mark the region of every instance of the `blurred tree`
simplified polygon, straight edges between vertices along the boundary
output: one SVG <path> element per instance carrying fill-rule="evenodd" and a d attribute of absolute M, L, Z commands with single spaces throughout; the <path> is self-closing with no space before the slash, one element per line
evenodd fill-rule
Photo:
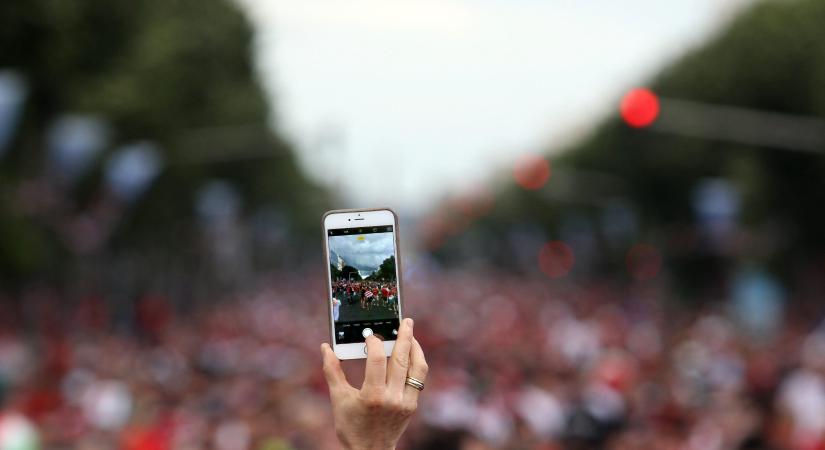
<path fill-rule="evenodd" d="M 690 195 L 695 182 L 699 177 L 722 176 L 734 179 L 747 193 L 747 210 L 753 212 L 752 221 L 774 218 L 796 220 L 805 217 L 811 219 L 798 222 L 804 227 L 820 229 L 825 216 L 818 211 L 811 215 L 810 206 L 821 200 L 825 194 L 824 159 L 819 155 L 668 135 L 626 127 L 616 118 L 612 118 L 582 144 L 566 152 L 556 162 L 560 167 L 570 166 L 610 173 L 627 180 L 633 198 L 638 201 L 645 215 L 656 222 L 691 221 Z M 707 44 L 670 65 L 650 84 L 660 96 L 770 111 L 825 117 L 825 29 L 821 25 L 825 19 L 825 3 L 814 0 L 799 0 L 791 2 L 764 1 L 758 4 L 740 17 Z"/>
<path fill-rule="evenodd" d="M 344 279 L 349 279 L 360 280 L 362 279 L 359 272 L 357 268 L 348 265 L 344 265 L 340 270 L 334 265 L 330 264 L 331 277 L 335 280 Z"/>
<path fill-rule="evenodd" d="M 330 264 L 330 275 L 333 280 L 341 279 L 341 275 L 342 271 L 337 268 L 334 264 Z"/>
<path fill-rule="evenodd" d="M 174 253 L 189 243 L 194 235 L 194 203 L 198 189 L 211 178 L 228 181 L 240 191 L 244 216 L 264 207 L 276 210 L 294 245 L 315 241 L 318 218 L 326 205 L 326 193 L 306 179 L 295 163 L 291 146 L 269 127 L 272 112 L 256 77 L 252 55 L 253 37 L 250 25 L 234 3 L 228 0 L 86 0 L 68 3 L 45 0 L 12 0 L 0 3 L 0 67 L 21 74 L 29 90 L 21 122 L 0 167 L 0 270 L 11 278 L 58 271 L 73 249 L 64 236 L 72 217 L 85 213 L 98 219 L 115 210 L 118 218 L 99 221 L 115 225 L 103 249 L 140 250 L 150 246 Z M 95 158 L 95 168 L 69 187 L 49 181 L 48 129 L 63 114 L 83 114 L 101 118 L 111 127 L 111 137 L 102 156 Z M 143 141 L 153 142 L 161 151 L 162 171 L 138 203 L 130 206 L 114 198 L 106 183 L 104 160 L 120 145 Z M 57 200 L 29 209 L 25 186 L 51 185 Z"/>
<path fill-rule="evenodd" d="M 346 265 L 341 268 L 340 274 L 341 279 L 351 279 L 360 281 L 362 278 L 357 268 L 352 266 Z"/>
<path fill-rule="evenodd" d="M 480 221 L 480 227 L 501 236 L 514 222 L 540 223 L 549 236 L 560 236 L 565 218 L 577 214 L 597 224 L 604 220 L 606 208 L 618 202 L 625 204 L 639 217 L 635 240 L 655 241 L 681 272 L 687 284 L 709 285 L 725 274 L 725 258 L 704 250 L 695 233 L 695 213 L 692 203 L 696 184 L 705 177 L 729 179 L 742 196 L 742 222 L 753 230 L 769 229 L 777 242 L 775 249 L 746 248 L 743 257 L 767 258 L 782 271 L 794 270 L 790 260 L 801 261 L 821 257 L 825 244 L 820 235 L 825 226 L 825 214 L 820 206 L 825 203 L 825 147 L 817 154 L 665 134 L 652 130 L 627 127 L 616 114 L 597 127 L 588 137 L 552 158 L 552 179 L 539 191 L 525 191 L 514 185 L 503 189 L 493 216 Z M 707 43 L 669 65 L 650 84 L 651 89 L 662 97 L 825 118 L 825 3 L 819 0 L 763 1 L 751 7 Z M 603 229 L 599 233 L 605 273 L 624 273 L 627 246 L 610 247 Z M 442 254 L 450 254 L 460 243 L 447 246 Z"/>
<path fill-rule="evenodd" d="M 387 281 L 391 281 L 395 280 L 396 274 L 395 256 L 390 256 L 383 261 L 377 270 L 370 275 L 369 279 Z"/>

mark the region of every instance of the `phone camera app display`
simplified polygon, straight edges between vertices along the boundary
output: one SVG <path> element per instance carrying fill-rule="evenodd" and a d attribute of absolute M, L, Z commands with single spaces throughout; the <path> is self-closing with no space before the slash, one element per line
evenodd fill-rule
<path fill-rule="evenodd" d="M 337 344 L 363 342 L 371 333 L 381 338 L 392 336 L 399 323 L 399 299 L 395 255 L 395 240 L 392 226 L 329 230 L 329 258 L 332 294 L 332 312 L 335 325 L 335 335 Z"/>

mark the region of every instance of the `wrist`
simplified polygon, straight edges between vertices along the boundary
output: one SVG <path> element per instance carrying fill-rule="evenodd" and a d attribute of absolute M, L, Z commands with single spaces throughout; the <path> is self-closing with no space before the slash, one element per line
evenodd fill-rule
<path fill-rule="evenodd" d="M 357 444 L 353 445 L 349 445 L 342 442 L 342 446 L 344 450 L 395 450 L 396 448 L 394 444 L 390 445 L 370 444 L 365 444 L 359 445 Z"/>
<path fill-rule="evenodd" d="M 346 449 L 349 450 L 395 450 L 395 445 L 367 445 L 363 446 L 356 446 Z"/>

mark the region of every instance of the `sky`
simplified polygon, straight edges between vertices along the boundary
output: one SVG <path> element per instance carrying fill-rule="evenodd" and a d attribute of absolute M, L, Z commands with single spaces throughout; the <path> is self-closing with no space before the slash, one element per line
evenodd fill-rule
<path fill-rule="evenodd" d="M 359 235 L 341 235 L 329 237 L 329 249 L 342 258 L 346 264 L 355 267 L 362 276 L 367 276 L 377 269 L 383 261 L 394 254 L 393 233 L 374 233 Z"/>
<path fill-rule="evenodd" d="M 340 207 L 390 206 L 405 214 L 419 214 L 449 194 L 458 194 L 507 180 L 516 159 L 525 154 L 551 152 L 575 141 L 600 120 L 616 112 L 621 95 L 632 87 L 643 86 L 663 65 L 704 41 L 752 0 L 422 0 L 237 0 L 246 10 L 256 30 L 255 48 L 259 75 L 274 103 L 273 124 L 297 145 L 301 165 L 311 177 L 340 193 Z"/>

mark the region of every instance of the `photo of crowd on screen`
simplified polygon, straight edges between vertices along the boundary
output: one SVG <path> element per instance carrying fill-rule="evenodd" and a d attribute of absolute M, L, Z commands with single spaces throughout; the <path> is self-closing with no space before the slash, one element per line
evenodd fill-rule
<path fill-rule="evenodd" d="M 329 258 L 332 293 L 333 318 L 336 322 L 366 319 L 390 318 L 398 316 L 398 292 L 393 232 L 331 236 L 329 242 Z"/>

